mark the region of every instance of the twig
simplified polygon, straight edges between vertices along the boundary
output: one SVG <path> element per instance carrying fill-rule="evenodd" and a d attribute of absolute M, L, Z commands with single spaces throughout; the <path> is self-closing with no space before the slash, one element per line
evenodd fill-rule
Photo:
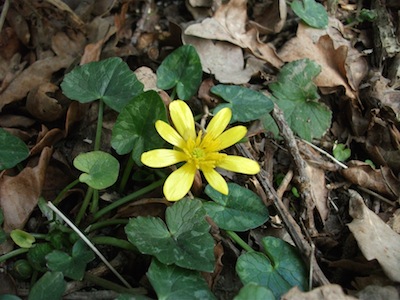
<path fill-rule="evenodd" d="M 299 250 L 301 254 L 303 259 L 307 265 L 311 264 L 313 271 L 312 276 L 314 280 L 318 285 L 322 285 L 329 284 L 329 281 L 324 274 L 320 268 L 313 253 L 312 248 L 303 235 L 299 226 L 293 218 L 282 201 L 277 194 L 272 185 L 267 178 L 268 178 L 268 174 L 265 170 L 261 170 L 256 176 L 257 179 L 261 185 L 266 194 L 268 198 L 273 200 L 274 205 L 279 214 L 282 219 L 285 226 L 296 246 Z M 254 159 L 250 152 L 241 144 L 237 144 L 236 146 L 240 153 L 247 158 Z"/>
<path fill-rule="evenodd" d="M 72 228 L 89 247 L 94 251 L 103 262 L 114 274 L 126 287 L 130 289 L 132 288 L 131 286 L 118 272 L 107 260 L 101 253 L 79 229 L 56 207 L 50 202 L 46 204 L 59 216 Z"/>
<path fill-rule="evenodd" d="M 0 31 L 1 33 L 6 17 L 6 16 L 8 12 L 10 5 L 10 0 L 5 0 L 2 11 L 0 17 Z"/>

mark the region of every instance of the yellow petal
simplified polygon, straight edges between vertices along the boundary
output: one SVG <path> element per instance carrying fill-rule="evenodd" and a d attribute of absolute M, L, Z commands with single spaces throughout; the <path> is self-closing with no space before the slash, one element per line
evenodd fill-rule
<path fill-rule="evenodd" d="M 208 125 L 206 129 L 207 135 L 212 137 L 210 138 L 214 139 L 217 138 L 225 129 L 229 123 L 231 119 L 232 115 L 231 109 L 227 108 L 223 108 L 212 118 Z"/>
<path fill-rule="evenodd" d="M 238 173 L 247 174 L 251 175 L 256 174 L 260 171 L 260 167 L 259 165 L 256 161 L 243 157 L 231 155 L 227 155 L 227 156 L 218 162 L 217 167 L 218 167 L 231 171 Z"/>
<path fill-rule="evenodd" d="M 187 158 L 186 154 L 180 151 L 168 149 L 156 149 L 158 150 L 153 150 L 145 152 L 141 155 L 141 162 L 145 165 L 154 168 L 161 168 L 175 164 L 186 160 Z"/>
<path fill-rule="evenodd" d="M 188 192 L 193 184 L 194 178 L 196 171 L 196 167 L 192 164 L 187 163 L 181 167 L 170 174 L 165 183 L 163 189 L 164 194 L 167 200 L 172 201 L 176 201 L 182 199 Z"/>
<path fill-rule="evenodd" d="M 170 115 L 172 120 L 175 127 L 178 132 L 183 138 L 186 141 L 191 138 L 191 139 L 195 140 L 196 137 L 195 126 L 193 115 L 188 105 L 184 101 L 180 100 L 175 100 L 169 105 Z"/>
<path fill-rule="evenodd" d="M 186 144 L 182 137 L 179 134 L 172 126 L 165 122 L 161 120 L 158 120 L 155 125 L 157 131 L 161 137 L 169 143 L 182 149 L 184 148 Z"/>
<path fill-rule="evenodd" d="M 208 169 L 203 168 L 202 171 L 207 181 L 214 189 L 223 194 L 226 195 L 228 194 L 228 188 L 227 184 L 225 180 L 215 169 L 211 168 L 206 168 Z"/>
<path fill-rule="evenodd" d="M 215 148 L 209 149 L 209 151 L 219 151 L 223 149 L 227 148 L 235 144 L 239 141 L 246 135 L 247 131 L 246 127 L 242 126 L 236 126 L 232 128 L 231 128 L 224 132 L 219 136 L 218 136 L 214 142 Z"/>

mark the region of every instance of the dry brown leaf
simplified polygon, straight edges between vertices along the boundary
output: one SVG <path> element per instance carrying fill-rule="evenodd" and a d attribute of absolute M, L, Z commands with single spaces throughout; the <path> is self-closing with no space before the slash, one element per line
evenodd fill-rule
<path fill-rule="evenodd" d="M 13 102 L 20 100 L 26 96 L 30 90 L 36 88 L 42 84 L 50 81 L 52 74 L 63 68 L 67 68 L 73 61 L 75 57 L 67 56 L 62 57 L 56 56 L 36 61 L 15 78 L 9 85 L 0 95 L 0 112 L 4 106 Z"/>
<path fill-rule="evenodd" d="M 287 5 L 285 0 L 273 0 L 271 1 L 264 1 L 261 3 L 255 3 L 253 8 L 254 20 L 249 22 L 261 33 L 266 34 L 277 33 L 281 31 L 286 21 L 287 13 Z"/>
<path fill-rule="evenodd" d="M 317 200 L 315 204 L 320 216 L 323 223 L 327 220 L 329 212 L 328 201 L 328 191 L 326 187 L 325 174 L 324 170 L 320 168 L 315 167 L 307 163 L 306 168 L 305 168 L 310 180 L 311 186 L 311 190 L 313 194 L 312 200 L 313 199 Z"/>
<path fill-rule="evenodd" d="M 394 281 L 400 282 L 400 235 L 395 232 L 386 224 L 372 211 L 365 205 L 361 196 L 356 192 L 352 190 L 349 190 L 350 197 L 349 209 L 349 213 L 353 218 L 352 222 L 347 225 L 357 241 L 357 242 L 360 249 L 367 260 L 371 260 L 376 259 L 379 263 L 387 276 Z"/>
<path fill-rule="evenodd" d="M 3 227 L 6 233 L 16 229 L 22 229 L 27 221 L 31 213 L 36 206 L 44 183 L 46 171 L 52 152 L 51 148 L 44 148 L 40 156 L 38 164 L 34 168 L 27 167 L 21 171 L 18 175 L 13 177 L 4 175 L 0 178 L 0 206 L 4 215 L 4 222 Z"/>
<path fill-rule="evenodd" d="M 328 284 L 330 285 L 325 285 L 314 289 L 308 292 L 304 292 L 298 289 L 298 287 L 294 287 L 281 297 L 281 300 L 353 300 L 358 299 L 351 296 L 346 295 L 343 291 L 342 287 L 338 285 L 334 284 Z"/>
<path fill-rule="evenodd" d="M 276 54 L 274 50 L 270 45 L 259 42 L 258 32 L 254 27 L 249 30 L 246 29 L 247 17 L 247 0 L 232 0 L 227 3 L 220 6 L 212 18 L 205 18 L 202 22 L 188 26 L 184 32 L 185 34 L 195 36 L 206 39 L 215 40 L 226 41 L 236 45 L 242 48 L 247 48 L 257 57 L 269 63 L 278 69 L 283 64 L 281 60 Z"/>
<path fill-rule="evenodd" d="M 183 35 L 182 40 L 183 38 L 184 43 L 193 45 L 196 49 L 200 57 L 203 70 L 206 73 L 213 74 L 218 81 L 222 83 L 243 84 L 248 82 L 253 75 L 261 71 L 264 65 L 264 61 L 251 56 L 245 61 L 243 54 L 243 50 L 239 47 L 228 42 L 218 41 L 214 42 L 210 40 L 188 35 Z"/>
<path fill-rule="evenodd" d="M 359 300 L 381 299 L 399 300 L 400 299 L 399 294 L 397 290 L 394 286 L 384 286 L 374 285 L 370 285 L 366 287 L 361 291 L 357 293 L 357 296 Z"/>
<path fill-rule="evenodd" d="M 358 161 L 350 161 L 348 164 L 348 168 L 341 171 L 342 175 L 350 182 L 365 188 L 370 189 L 377 192 L 389 197 L 396 199 L 400 196 L 400 182 L 394 175 L 390 168 L 383 166 L 379 169 L 373 169 L 369 164 Z"/>
<path fill-rule="evenodd" d="M 336 88 L 341 86 L 345 88 L 346 95 L 352 99 L 356 98 L 356 91 L 352 87 L 356 88 L 365 75 L 367 70 L 367 66 L 364 60 L 357 55 L 352 48 L 336 35 L 332 38 L 333 35 L 324 30 L 312 29 L 304 24 L 300 23 L 297 32 L 296 37 L 288 41 L 279 52 L 279 56 L 283 61 L 288 62 L 300 59 L 307 58 L 314 60 L 321 66 L 321 72 L 314 81 L 318 87 L 327 89 L 329 92 L 332 88 Z"/>
<path fill-rule="evenodd" d="M 157 86 L 157 76 L 151 68 L 144 66 L 142 66 L 134 71 L 135 74 L 137 78 L 144 86 L 144 91 L 153 90 L 157 91 L 157 92 L 161 91 Z"/>

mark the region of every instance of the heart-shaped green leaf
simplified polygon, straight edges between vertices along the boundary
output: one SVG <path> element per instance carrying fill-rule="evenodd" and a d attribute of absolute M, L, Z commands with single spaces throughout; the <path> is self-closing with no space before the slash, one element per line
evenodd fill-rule
<path fill-rule="evenodd" d="M 166 209 L 166 225 L 160 218 L 150 217 L 139 217 L 131 219 L 125 229 L 129 241 L 136 246 L 141 253 L 152 255 L 165 264 L 174 264 L 184 268 L 201 271 L 212 272 L 214 267 L 214 256 L 213 251 L 214 245 L 214 241 L 209 232 L 209 225 L 205 219 L 206 213 L 203 207 L 200 200 L 184 198 Z"/>
<path fill-rule="evenodd" d="M 189 100 L 197 91 L 200 85 L 202 77 L 202 68 L 200 59 L 195 48 L 191 45 L 183 45 L 165 58 L 157 70 L 157 87 L 166 90 L 176 87 L 178 97 L 183 100 Z"/>
<path fill-rule="evenodd" d="M 332 113 L 327 106 L 322 103 L 318 102 L 319 96 L 317 91 L 317 87 L 313 82 L 313 78 L 319 74 L 321 69 L 319 65 L 313 61 L 308 59 L 301 59 L 287 64 L 282 68 L 278 76 L 278 82 L 268 85 L 273 92 L 273 95 L 276 99 L 276 104 L 281 108 L 284 113 L 285 118 L 292 130 L 304 139 L 310 141 L 314 138 L 320 138 L 327 130 L 330 126 Z"/>
<path fill-rule="evenodd" d="M 57 250 L 53 251 L 46 256 L 47 264 L 48 268 L 53 271 L 58 271 L 63 272 L 64 276 L 75 280 L 82 280 L 87 264 L 95 258 L 94 254 L 86 245 L 82 240 L 78 240 L 73 247 L 71 256 L 64 252 Z"/>
<path fill-rule="evenodd" d="M 46 264 L 46 255 L 50 253 L 53 249 L 53 247 L 49 244 L 51 243 L 35 243 L 29 250 L 27 254 L 27 258 L 29 262 L 35 270 L 42 272 L 46 272 L 47 269 Z"/>
<path fill-rule="evenodd" d="M 253 192 L 234 183 L 228 183 L 229 193 L 228 195 L 223 195 L 208 185 L 205 190 L 206 194 L 216 202 L 207 202 L 202 205 L 206 209 L 207 213 L 221 229 L 235 231 L 246 231 L 262 225 L 269 219 L 269 213 L 267 208 L 263 203 L 261 199 Z"/>
<path fill-rule="evenodd" d="M 29 156 L 29 150 L 25 143 L 22 140 L 1 128 L 0 129 L 0 170 L 8 169 L 13 167 L 25 159 Z"/>
<path fill-rule="evenodd" d="M 326 28 L 328 25 L 328 15 L 323 5 L 319 3 L 314 0 L 294 0 L 290 5 L 295 14 L 301 18 L 306 24 L 312 27 L 319 28 Z"/>
<path fill-rule="evenodd" d="M 31 235 L 31 234 L 19 229 L 15 229 L 11 231 L 10 236 L 16 245 L 17 244 L 19 247 L 24 248 L 31 248 L 32 246 L 35 242 L 36 241 L 34 236 Z"/>
<path fill-rule="evenodd" d="M 307 270 L 294 247 L 282 240 L 274 237 L 269 236 L 262 239 L 262 243 L 267 255 L 263 253 L 254 251 L 245 253 L 240 256 L 236 265 L 236 270 L 243 284 L 247 284 L 252 282 L 267 287 L 273 292 L 274 296 L 278 299 L 291 288 L 295 286 L 302 290 L 306 290 L 308 282 L 307 277 Z"/>
<path fill-rule="evenodd" d="M 263 115 L 270 112 L 273 108 L 273 103 L 269 97 L 260 92 L 252 90 L 248 88 L 232 85 L 217 85 L 211 88 L 211 92 L 221 97 L 229 103 L 225 103 L 218 105 L 214 112 L 215 113 L 225 107 L 229 107 L 232 111 L 232 116 L 231 123 L 238 122 L 247 122 L 259 119 Z"/>
<path fill-rule="evenodd" d="M 70 73 L 66 74 L 61 85 L 64 94 L 69 98 L 80 102 L 81 103 L 86 103 L 101 99 L 110 107 L 119 113 L 125 105 L 137 95 L 143 91 L 143 84 L 137 80 L 136 75 L 122 59 L 117 57 L 114 57 L 97 62 L 93 62 L 74 68 Z"/>
<path fill-rule="evenodd" d="M 336 159 L 342 162 L 347 160 L 351 155 L 351 149 L 347 148 L 346 147 L 344 144 L 335 144 L 333 148 L 333 154 Z"/>
<path fill-rule="evenodd" d="M 166 265 L 153 258 L 152 262 L 149 268 L 147 275 L 159 299 L 167 300 L 184 299 L 200 299 L 204 300 L 209 299 L 216 299 L 209 289 L 207 284 L 203 277 L 198 272 L 181 268 L 175 265 Z"/>
<path fill-rule="evenodd" d="M 118 177 L 119 169 L 119 163 L 117 159 L 110 154 L 102 151 L 91 151 L 93 152 L 81 153 L 74 159 L 73 164 L 77 169 L 86 173 L 80 174 L 79 180 L 84 183 L 95 189 L 104 189 L 109 187 L 113 185 L 116 181 Z"/>
<path fill-rule="evenodd" d="M 38 300 L 49 299 L 55 300 L 62 299 L 62 296 L 66 288 L 67 283 L 65 281 L 62 272 L 46 272 L 33 286 L 30 291 L 29 295 L 28 300 Z"/>
<path fill-rule="evenodd" d="M 254 283 L 248 283 L 241 289 L 238 295 L 234 297 L 234 300 L 246 300 L 250 299 L 255 300 L 276 300 L 276 299 L 273 293 L 267 288 L 263 286 L 258 285 Z"/>
<path fill-rule="evenodd" d="M 161 147 L 164 142 L 155 129 L 155 121 L 160 120 L 167 121 L 167 116 L 165 106 L 159 95 L 154 91 L 147 91 L 136 97 L 124 107 L 118 117 L 112 131 L 112 135 L 111 144 L 118 154 L 122 155 L 130 152 L 133 150 L 132 155 L 134 160 L 138 165 L 142 165 L 140 158 L 141 154 L 145 151 Z"/>

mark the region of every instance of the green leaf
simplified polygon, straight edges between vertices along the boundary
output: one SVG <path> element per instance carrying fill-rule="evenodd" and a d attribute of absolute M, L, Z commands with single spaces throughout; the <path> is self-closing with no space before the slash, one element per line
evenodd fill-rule
<path fill-rule="evenodd" d="M 28 233 L 22 230 L 18 229 L 15 229 L 11 231 L 10 236 L 16 245 L 17 244 L 19 247 L 24 248 L 31 248 L 33 244 L 34 242 L 35 244 L 35 237 Z"/>
<path fill-rule="evenodd" d="M 22 300 L 21 298 L 15 295 L 7 294 L 3 294 L 1 295 L 0 296 L 0 300 Z"/>
<path fill-rule="evenodd" d="M 42 272 L 46 272 L 47 269 L 46 264 L 46 255 L 50 253 L 53 249 L 53 247 L 48 243 L 37 243 L 31 248 L 30 248 L 27 254 L 27 258 L 29 262 L 35 270 Z"/>
<path fill-rule="evenodd" d="M 142 165 L 140 158 L 141 154 L 146 151 L 161 147 L 164 142 L 155 129 L 155 121 L 160 120 L 167 121 L 167 116 L 165 106 L 159 95 L 154 91 L 149 91 L 143 93 L 136 97 L 124 107 L 118 117 L 112 131 L 112 135 L 111 144 L 118 154 L 122 155 L 133 151 L 132 155 L 134 160 L 138 165 Z"/>
<path fill-rule="evenodd" d="M 65 277 L 70 278 L 74 280 L 82 280 L 84 275 L 87 264 L 95 258 L 94 254 L 86 245 L 82 240 L 78 240 L 74 245 L 72 249 L 72 254 L 71 256 L 64 252 L 58 250 L 54 250 L 46 256 L 47 264 L 48 268 L 53 271 L 59 271 L 63 273 Z"/>
<path fill-rule="evenodd" d="M 81 103 L 86 103 L 101 99 L 110 107 L 119 113 L 125 105 L 132 99 L 143 91 L 143 84 L 137 80 L 136 76 L 126 63 L 122 61 L 122 58 L 114 57 L 97 62 L 93 62 L 74 68 L 70 73 L 66 74 L 61 85 L 64 94 L 69 98 L 80 102 Z"/>
<path fill-rule="evenodd" d="M 166 265 L 153 258 L 152 262 L 148 271 L 147 275 L 159 299 L 165 300 L 186 299 L 200 299 L 204 300 L 209 299 L 216 299 L 209 289 L 207 284 L 203 277 L 198 272 L 184 269 L 174 265 Z"/>
<path fill-rule="evenodd" d="M 351 155 L 351 150 L 344 145 L 345 144 L 335 144 L 333 148 L 333 154 L 336 159 L 342 162 L 347 160 Z"/>
<path fill-rule="evenodd" d="M 291 3 L 291 7 L 295 14 L 301 18 L 306 24 L 312 27 L 319 28 L 326 28 L 328 25 L 328 15 L 323 5 L 319 3 L 314 0 L 295 0 Z"/>
<path fill-rule="evenodd" d="M 1 244 L 6 241 L 7 237 L 7 236 L 5 232 L 2 227 L 2 225 L 4 221 L 4 217 L 2 209 L 0 207 L 0 244 Z"/>
<path fill-rule="evenodd" d="M 229 193 L 228 195 L 224 195 L 215 190 L 209 185 L 206 186 L 205 193 L 216 202 L 207 202 L 202 205 L 206 209 L 207 213 L 221 229 L 235 231 L 246 231 L 260 226 L 266 222 L 270 216 L 267 208 L 259 197 L 253 192 L 234 183 L 228 183 Z"/>
<path fill-rule="evenodd" d="M 200 85 L 202 77 L 202 68 L 200 59 L 195 48 L 191 45 L 183 45 L 166 57 L 157 70 L 157 87 L 166 90 L 176 87 L 178 97 L 183 100 L 189 100 L 197 91 Z"/>
<path fill-rule="evenodd" d="M 238 122 L 247 122 L 259 119 L 263 115 L 272 111 L 274 105 L 270 98 L 260 92 L 243 87 L 232 85 L 217 85 L 211 88 L 211 92 L 221 97 L 229 103 L 225 103 L 218 105 L 214 112 L 215 113 L 225 107 L 229 107 L 232 111 L 232 116 L 231 123 Z"/>
<path fill-rule="evenodd" d="M 321 67 L 313 61 L 308 59 L 301 59 L 287 64 L 282 68 L 278 76 L 278 82 L 268 85 L 272 91 L 278 105 L 284 113 L 285 118 L 292 130 L 304 139 L 310 141 L 314 138 L 320 138 L 330 127 L 332 114 L 328 107 L 322 103 L 318 102 L 319 96 L 316 85 L 311 81 L 320 73 Z"/>
<path fill-rule="evenodd" d="M 113 185 L 117 180 L 119 172 L 119 163 L 117 159 L 110 154 L 102 151 L 93 151 L 91 152 L 81 153 L 74 159 L 73 163 L 74 167 L 81 171 L 86 173 L 80 174 L 79 180 L 84 183 L 95 189 L 104 189 L 109 187 Z"/>
<path fill-rule="evenodd" d="M 184 268 L 209 272 L 212 272 L 214 267 L 214 256 L 213 251 L 214 245 L 214 241 L 209 232 L 209 225 L 205 219 L 206 213 L 202 205 L 200 200 L 184 198 L 166 209 L 166 225 L 160 218 L 150 217 L 138 217 L 130 220 L 125 230 L 129 241 L 136 246 L 141 253 L 152 255 L 165 264 L 175 264 Z"/>
<path fill-rule="evenodd" d="M 255 300 L 274 300 L 276 299 L 274 295 L 271 291 L 271 290 L 263 286 L 258 285 L 254 283 L 248 283 L 240 290 L 238 295 L 234 297 L 234 300 L 246 300 L 250 299 Z"/>
<path fill-rule="evenodd" d="M 269 288 L 278 299 L 292 287 L 297 286 L 302 290 L 306 290 L 308 282 L 307 279 L 307 270 L 294 247 L 282 240 L 271 236 L 263 238 L 262 243 L 267 255 L 260 252 L 247 252 L 239 257 L 236 266 L 236 271 L 243 284 L 247 284 L 253 282 L 259 285 Z"/>
<path fill-rule="evenodd" d="M 26 159 L 29 155 L 29 150 L 25 143 L 22 140 L 3 129 L 0 127 L 0 171 L 11 168 L 15 166 L 20 162 Z"/>
<path fill-rule="evenodd" d="M 28 296 L 28 300 L 53 300 L 62 299 L 63 294 L 66 288 L 66 283 L 61 272 L 46 272 L 33 286 Z"/>

